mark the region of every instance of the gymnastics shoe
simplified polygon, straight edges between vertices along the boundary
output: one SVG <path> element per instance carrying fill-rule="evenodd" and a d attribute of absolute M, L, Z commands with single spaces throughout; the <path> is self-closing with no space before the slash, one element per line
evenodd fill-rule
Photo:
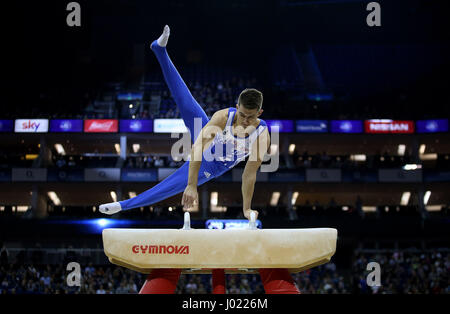
<path fill-rule="evenodd" d="M 119 202 L 112 202 L 114 203 L 109 203 L 100 205 L 99 211 L 102 213 L 110 215 L 114 214 L 122 210 L 121 206 Z"/>
<path fill-rule="evenodd" d="M 170 29 L 168 25 L 165 25 L 163 32 L 160 37 L 156 40 L 154 40 L 150 46 L 151 49 L 154 50 L 154 48 L 158 47 L 162 47 L 163 48 L 167 46 L 168 41 L 170 34 Z"/>

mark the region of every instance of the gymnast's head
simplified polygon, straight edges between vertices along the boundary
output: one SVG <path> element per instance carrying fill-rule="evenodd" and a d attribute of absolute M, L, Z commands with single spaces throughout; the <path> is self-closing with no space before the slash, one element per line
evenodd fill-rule
<path fill-rule="evenodd" d="M 259 91 L 253 88 L 248 88 L 243 90 L 240 94 L 238 99 L 238 103 L 236 106 L 237 110 L 236 114 L 237 118 L 237 125 L 241 125 L 245 128 L 255 123 L 257 119 L 263 112 L 262 106 L 263 100 L 263 94 Z"/>

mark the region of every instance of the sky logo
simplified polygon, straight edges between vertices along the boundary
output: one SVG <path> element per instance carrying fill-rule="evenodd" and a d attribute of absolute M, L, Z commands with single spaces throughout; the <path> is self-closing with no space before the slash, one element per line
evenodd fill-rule
<path fill-rule="evenodd" d="M 46 119 L 19 119 L 15 120 L 15 132 L 26 133 L 41 133 L 48 132 L 48 120 Z"/>

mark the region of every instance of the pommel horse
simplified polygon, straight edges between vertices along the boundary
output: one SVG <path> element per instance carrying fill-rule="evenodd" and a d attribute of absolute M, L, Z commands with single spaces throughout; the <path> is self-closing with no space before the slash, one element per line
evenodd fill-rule
<path fill-rule="evenodd" d="M 174 293 L 180 274 L 213 274 L 213 293 L 225 293 L 225 274 L 251 274 L 260 273 L 266 292 L 270 291 L 270 284 L 281 287 L 285 279 L 294 287 L 290 274 L 300 272 L 327 263 L 335 253 L 337 240 L 337 230 L 332 228 L 286 229 L 257 229 L 255 217 L 253 212 L 247 229 L 191 229 L 190 224 L 190 216 L 187 211 L 184 216 L 184 225 L 182 229 L 122 229 L 116 228 L 104 229 L 102 233 L 104 249 L 106 255 L 111 263 L 120 266 L 149 275 L 140 293 Z M 287 290 L 279 289 L 279 293 L 292 293 Z"/>

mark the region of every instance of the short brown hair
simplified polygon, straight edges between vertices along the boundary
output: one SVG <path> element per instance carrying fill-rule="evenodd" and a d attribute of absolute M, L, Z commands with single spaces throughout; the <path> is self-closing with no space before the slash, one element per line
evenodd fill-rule
<path fill-rule="evenodd" d="M 238 104 L 243 106 L 247 109 L 251 109 L 249 110 L 255 109 L 259 110 L 262 108 L 263 98 L 263 94 L 259 91 L 253 88 L 247 88 L 242 91 L 239 96 L 238 103 Z"/>

